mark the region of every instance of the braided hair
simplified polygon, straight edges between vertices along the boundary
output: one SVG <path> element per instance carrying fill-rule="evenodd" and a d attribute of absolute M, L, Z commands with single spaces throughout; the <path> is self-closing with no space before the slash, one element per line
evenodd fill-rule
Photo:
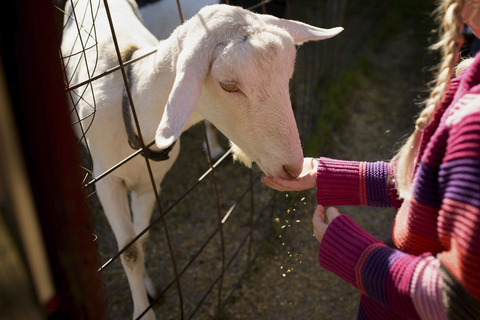
<path fill-rule="evenodd" d="M 396 165 L 395 184 L 401 198 L 408 199 L 411 195 L 411 188 L 418 146 L 422 131 L 431 123 L 434 114 L 444 97 L 454 73 L 455 65 L 459 57 L 459 49 L 463 42 L 462 29 L 463 31 L 463 20 L 461 14 L 461 10 L 465 0 L 443 0 L 436 11 L 437 17 L 440 23 L 439 33 L 440 35 L 440 41 L 430 47 L 434 50 L 441 50 L 442 58 L 438 68 L 438 73 L 429 97 L 426 101 L 425 107 L 417 119 L 415 129 L 407 141 L 392 160 L 393 162 L 398 161 Z"/>

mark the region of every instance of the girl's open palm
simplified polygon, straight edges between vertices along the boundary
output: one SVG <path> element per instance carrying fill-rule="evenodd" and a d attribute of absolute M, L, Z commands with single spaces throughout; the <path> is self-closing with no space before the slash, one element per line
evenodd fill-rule
<path fill-rule="evenodd" d="M 279 177 L 265 177 L 261 180 L 264 184 L 274 189 L 281 191 L 300 191 L 305 190 L 316 187 L 316 176 L 318 161 L 318 159 L 314 158 L 304 158 L 304 161 L 302 173 L 296 178 L 292 180 L 286 180 Z"/>

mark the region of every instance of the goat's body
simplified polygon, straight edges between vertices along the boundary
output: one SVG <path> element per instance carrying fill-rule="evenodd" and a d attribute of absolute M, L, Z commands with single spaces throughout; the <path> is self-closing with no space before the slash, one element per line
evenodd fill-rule
<path fill-rule="evenodd" d="M 248 164 L 254 160 L 267 175 L 294 178 L 302 172 L 303 156 L 298 133 L 289 98 L 288 81 L 292 75 L 295 58 L 295 43 L 328 38 L 337 34 L 341 29 L 330 31 L 270 16 L 256 15 L 240 8 L 221 5 L 208 7 L 174 31 L 170 37 L 159 42 L 143 25 L 136 3 L 130 0 L 109 0 L 109 6 L 123 61 L 140 56 L 157 48 L 157 52 L 131 65 L 129 83 L 144 142 L 156 141 L 156 149 L 166 149 L 179 139 L 181 132 L 205 118 L 221 130 L 234 143 L 236 155 Z M 122 107 L 124 84 L 122 73 L 117 71 L 76 90 L 71 96 L 81 121 L 75 127 L 80 138 L 84 131 L 93 159 L 95 177 L 134 153 L 128 141 L 123 118 Z M 137 156 L 96 183 L 97 192 L 120 249 L 148 226 L 155 200 L 155 196 L 143 156 Z M 81 0 L 76 3 L 75 16 L 67 4 L 66 13 L 81 22 L 81 39 L 77 38 L 77 27 L 73 20 L 67 21 L 63 36 L 62 54 L 70 57 L 65 60 L 67 77 L 71 84 L 79 83 L 119 65 L 103 2 L 99 0 Z M 157 293 L 144 267 L 144 248 L 147 239 L 146 235 L 121 254 L 121 260 L 131 288 L 135 318 L 148 307 L 147 291 L 152 297 Z M 176 143 L 169 154 L 170 160 L 159 162 L 150 161 L 157 188 L 179 154 L 180 143 Z M 145 319 L 154 319 L 153 310 L 145 314 Z M 77 54 L 83 47 L 87 48 L 85 55 Z M 126 195 L 131 191 L 131 205 Z M 96 34 L 97 50 L 95 40 L 90 34 Z"/>
<path fill-rule="evenodd" d="M 143 5 L 139 4 L 140 8 L 139 9 L 143 19 L 144 23 L 148 30 L 160 40 L 168 38 L 176 27 L 181 24 L 180 15 L 179 17 L 177 2 L 176 0 L 160 0 L 162 1 L 149 2 Z M 220 0 L 183 0 L 179 3 L 181 4 L 182 15 L 184 20 L 188 20 L 201 10 L 200 9 L 207 5 L 219 4 Z"/>
<path fill-rule="evenodd" d="M 83 91 L 83 99 L 77 108 L 79 118 L 84 120 L 75 127 L 78 138 L 82 137 L 82 131 L 86 131 L 86 142 L 90 149 L 94 165 L 94 176 L 97 176 L 129 156 L 134 151 L 129 144 L 122 113 L 122 101 L 124 86 L 123 78 L 121 72 L 114 72 L 92 83 L 92 88 L 82 87 L 75 90 L 79 97 Z M 97 183 L 96 189 L 108 220 L 115 234 L 119 249 L 123 247 L 148 225 L 153 208 L 155 199 L 149 174 L 143 157 L 137 156 Z M 87 21 L 82 22 L 87 32 L 82 32 L 84 47 L 90 47 L 84 55 L 73 55 L 66 66 L 67 73 L 73 84 L 86 80 L 104 71 L 119 66 L 110 32 L 98 32 L 96 36 L 99 46 L 99 54 L 93 46 L 95 39 L 88 36 L 89 31 L 88 26 L 93 26 L 93 20 L 87 14 Z M 125 16 L 138 15 L 135 3 L 111 0 L 111 13 L 120 48 L 127 52 L 132 48 L 154 49 L 159 44 L 157 39 L 143 27 L 140 19 L 119 20 Z M 148 237 L 143 237 L 141 242 L 131 246 L 127 256 L 134 259 L 127 259 L 122 254 L 122 260 L 132 291 L 132 297 L 134 301 L 134 316 L 138 316 L 148 306 L 147 291 L 152 296 L 156 296 L 156 290 L 143 267 L 143 248 Z M 154 139 L 156 128 L 161 119 L 168 95 L 173 83 L 174 73 L 167 66 L 161 75 L 166 83 L 157 90 L 163 90 L 163 99 L 155 104 L 141 103 L 141 97 L 135 104 L 143 138 L 146 144 Z M 170 159 L 160 162 L 150 162 L 157 188 L 165 175 L 172 166 L 179 153 L 180 145 L 178 141 L 169 154 Z M 81 52 L 81 42 L 76 36 L 77 32 L 73 25 L 66 26 L 62 48 L 63 53 Z M 95 25 L 97 30 L 110 30 L 106 19 L 96 18 Z M 102 3 L 92 1 L 93 11 L 99 4 L 98 17 L 106 14 Z M 127 190 L 131 191 L 132 216 L 129 208 Z M 149 311 L 145 319 L 155 319 L 153 312 Z M 133 97 L 138 97 L 142 90 L 132 91 Z M 153 56 L 139 63 L 151 63 Z M 77 63 L 90 66 L 76 69 Z M 76 6 L 87 3 L 83 1 Z"/>
<path fill-rule="evenodd" d="M 86 119 L 81 123 L 86 131 L 88 127 L 87 139 L 95 164 L 95 170 L 99 173 L 113 166 L 130 155 L 134 151 L 129 144 L 125 127 L 117 124 L 123 124 L 122 102 L 124 82 L 121 72 L 115 72 L 106 76 L 104 81 L 92 81 L 92 90 L 87 89 L 82 98 L 88 103 L 80 103 L 78 110 L 80 119 Z M 153 103 L 146 101 L 153 96 L 145 91 L 145 87 L 132 91 L 143 138 L 146 144 L 154 140 L 156 128 L 163 114 L 163 108 L 167 101 L 175 76 L 170 66 L 166 66 L 157 74 L 162 80 L 162 85 L 154 90 L 161 94 L 154 94 L 158 100 Z M 143 27 L 138 19 L 120 20 L 125 16 L 135 12 L 135 4 L 129 4 L 124 1 L 109 1 L 111 5 L 110 10 L 116 33 L 118 37 L 119 46 L 126 52 L 132 48 L 145 48 L 136 55 L 155 49 L 159 43 L 157 39 Z M 82 55 L 72 57 L 67 68 L 73 76 L 71 82 L 75 84 L 119 65 L 110 32 L 97 32 L 97 40 L 100 46 L 99 50 L 104 57 L 98 59 L 96 50 L 90 49 L 85 52 L 89 67 L 97 64 L 96 71 L 88 73 L 86 68 L 81 68 L 73 72 L 77 59 L 83 59 Z M 151 188 L 150 178 L 144 172 L 140 172 L 137 168 L 145 166 L 145 160 L 141 157 L 137 157 L 115 170 L 114 174 L 123 180 L 129 190 L 143 190 Z M 170 159 L 162 162 L 151 162 L 156 179 L 159 183 L 173 164 L 179 150 L 178 142 L 170 153 Z M 65 53 L 74 46 L 79 52 L 80 41 L 76 41 L 76 46 L 67 40 L 76 38 L 66 32 L 62 46 Z M 136 63 L 141 64 L 152 64 L 156 58 L 162 59 L 161 52 Z M 101 28 L 106 30 L 110 28 L 105 19 L 95 20 L 97 31 Z M 97 16 L 105 14 L 102 2 Z M 82 133 L 77 125 L 75 130 L 80 139 Z M 137 77 L 144 82 L 149 82 L 148 77 Z M 85 91 L 85 87 L 74 90 L 78 93 Z M 91 106 L 95 103 L 96 107 L 94 117 Z M 68 31 L 77 32 L 71 27 L 66 27 Z M 88 37 L 87 48 L 93 39 Z M 83 25 L 90 25 L 87 20 Z M 91 4 L 95 7 L 95 1 Z"/>

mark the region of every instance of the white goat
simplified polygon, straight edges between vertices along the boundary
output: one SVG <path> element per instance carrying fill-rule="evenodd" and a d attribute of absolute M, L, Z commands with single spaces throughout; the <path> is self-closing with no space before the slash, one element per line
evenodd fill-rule
<path fill-rule="evenodd" d="M 160 40 L 167 38 L 181 22 L 179 15 L 178 8 L 176 0 L 164 0 L 148 1 L 136 0 L 144 23 L 148 30 Z M 181 0 L 180 2 L 183 19 L 187 20 L 194 16 L 197 13 L 205 6 L 209 5 L 220 4 L 221 0 Z"/>
<path fill-rule="evenodd" d="M 293 72 L 296 53 L 295 44 L 332 37 L 342 31 L 340 27 L 327 30 L 288 20 L 279 19 L 272 16 L 255 14 L 240 8 L 224 5 L 208 6 L 176 29 L 168 39 L 159 42 L 142 24 L 136 3 L 131 0 L 110 0 L 109 5 L 121 53 L 124 59 L 139 57 L 157 47 L 157 52 L 131 65 L 128 72 L 133 100 L 145 142 L 156 140 L 155 151 L 168 149 L 188 127 L 204 119 L 209 120 L 233 142 L 235 156 L 249 166 L 254 160 L 265 174 L 290 179 L 298 176 L 302 172 L 303 157 L 299 136 L 290 101 L 288 84 Z M 97 176 L 132 153 L 122 111 L 124 85 L 121 73 L 117 71 L 92 82 L 92 91 L 85 86 L 76 89 L 75 94 L 84 98 L 75 101 L 80 119 L 79 124 L 86 133 L 94 164 L 94 175 Z M 69 1 L 66 8 L 67 18 L 63 36 L 62 51 L 64 56 L 72 55 L 66 62 L 67 77 L 74 85 L 119 64 L 102 0 L 78 0 L 74 12 Z M 143 158 L 137 156 L 96 183 L 97 192 L 120 249 L 148 225 L 153 209 L 155 198 Z M 151 297 L 156 296 L 155 288 L 146 271 L 144 260 L 145 235 L 120 256 L 130 285 L 136 317 L 148 307 L 147 291 Z M 180 144 L 176 142 L 166 161 L 151 163 L 155 181 L 159 184 L 178 156 Z M 146 319 L 154 319 L 154 312 L 150 310 L 145 314 Z M 81 51 L 82 46 L 90 49 L 84 54 L 70 54 Z M 93 100 L 96 104 L 95 116 L 91 116 Z M 92 48 L 95 44 L 94 33 L 98 42 L 98 52 Z M 131 215 L 127 194 L 131 190 Z M 75 19 L 81 24 L 79 37 Z"/>

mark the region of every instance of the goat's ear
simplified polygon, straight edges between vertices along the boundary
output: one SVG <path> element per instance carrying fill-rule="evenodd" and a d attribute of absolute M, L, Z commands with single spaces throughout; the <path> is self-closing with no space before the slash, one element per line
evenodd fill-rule
<path fill-rule="evenodd" d="M 286 30 L 292 37 L 295 44 L 301 44 L 308 41 L 317 41 L 327 39 L 335 36 L 344 30 L 342 27 L 338 27 L 327 29 L 320 28 L 303 23 L 298 21 L 282 19 L 269 15 L 260 15 L 264 20 L 266 22 L 280 27 Z"/>
<path fill-rule="evenodd" d="M 161 149 L 165 149 L 178 139 L 189 120 L 201 96 L 202 85 L 209 69 L 210 48 L 199 46 L 186 38 L 184 42 L 184 47 L 180 53 L 176 62 L 176 74 L 174 84 L 169 96 L 161 121 L 157 129 L 155 137 L 157 147 Z"/>

